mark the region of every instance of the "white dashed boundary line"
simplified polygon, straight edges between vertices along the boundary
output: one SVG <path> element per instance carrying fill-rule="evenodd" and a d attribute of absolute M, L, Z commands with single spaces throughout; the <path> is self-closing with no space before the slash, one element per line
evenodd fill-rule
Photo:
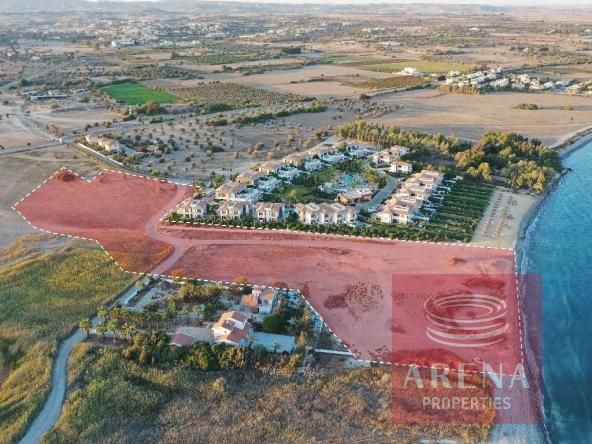
<path fill-rule="evenodd" d="M 68 168 L 62 167 L 28 193 L 11 207 L 17 213 L 32 227 L 37 230 L 54 235 L 95 242 L 117 266 L 123 272 L 143 276 L 149 275 L 155 278 L 177 280 L 194 280 L 199 282 L 229 285 L 244 285 L 236 282 L 214 280 L 149 273 L 143 273 L 126 270 L 120 265 L 98 240 L 85 237 L 54 232 L 35 226 L 18 210 L 17 206 L 62 171 L 67 171 L 87 182 L 91 182 L 101 176 L 105 171 L 157 181 L 161 183 L 168 183 L 188 187 L 186 184 L 141 175 L 128 172 L 124 172 L 111 169 L 104 169 L 90 179 L 86 179 Z M 252 227 L 236 227 L 231 225 L 193 222 L 168 222 L 172 224 L 182 224 L 210 226 L 235 229 L 269 231 L 288 233 L 298 233 L 310 235 L 354 239 L 379 240 L 384 241 L 417 243 L 435 245 L 458 246 L 470 248 L 477 248 L 510 251 L 514 252 L 514 267 L 518 258 L 512 248 L 505 248 L 457 243 L 421 241 L 403 240 L 380 237 L 373 237 L 324 233 L 316 233 L 298 230 Z M 368 360 L 359 358 L 335 333 L 328 325 L 321 315 L 310 303 L 299 289 L 285 288 L 269 286 L 250 285 L 255 288 L 273 288 L 279 291 L 287 291 L 297 293 L 305 302 L 307 306 L 323 324 L 323 325 L 352 356 L 355 360 L 371 364 L 376 364 L 400 367 L 412 367 L 439 370 L 442 368 L 415 364 L 406 364 L 377 360 Z M 518 300 L 518 314 L 520 346 L 522 361 L 524 365 L 524 350 L 522 334 L 521 309 L 519 290 L 519 278 L 516 273 L 516 296 Z M 160 219 L 161 223 L 172 212 L 193 198 L 189 197 Z M 482 371 L 474 370 L 464 370 L 465 373 L 482 374 Z M 499 376 L 510 376 L 512 375 L 500 373 Z"/>

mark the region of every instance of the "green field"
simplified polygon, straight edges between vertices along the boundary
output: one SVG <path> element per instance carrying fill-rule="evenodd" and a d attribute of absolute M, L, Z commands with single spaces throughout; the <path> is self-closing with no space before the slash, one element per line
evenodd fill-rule
<path fill-rule="evenodd" d="M 12 442 L 21 435 L 42 404 L 49 389 L 52 362 L 59 340 L 66 337 L 77 325 L 80 319 L 90 316 L 98 306 L 111 299 L 132 283 L 133 277 L 120 271 L 104 252 L 96 247 L 86 248 L 79 243 L 75 243 L 55 254 L 40 254 L 17 261 L 0 269 L 0 431 L 0 444 Z"/>
<path fill-rule="evenodd" d="M 148 87 L 139 83 L 122 83 L 103 87 L 102 90 L 118 102 L 124 102 L 131 105 L 145 104 L 151 102 L 161 104 L 174 103 L 180 100 L 180 98 L 165 91 Z"/>

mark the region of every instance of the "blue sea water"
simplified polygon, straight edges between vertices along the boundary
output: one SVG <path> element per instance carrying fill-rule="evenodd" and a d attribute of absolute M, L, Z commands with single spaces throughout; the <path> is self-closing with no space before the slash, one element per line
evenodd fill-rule
<path fill-rule="evenodd" d="M 563 177 L 560 183 L 543 204 L 527 229 L 523 250 L 522 272 L 541 274 L 543 286 L 542 313 L 542 358 L 545 422 L 551 443 L 592 443 L 592 142 L 572 153 L 563 164 L 573 170 Z"/>

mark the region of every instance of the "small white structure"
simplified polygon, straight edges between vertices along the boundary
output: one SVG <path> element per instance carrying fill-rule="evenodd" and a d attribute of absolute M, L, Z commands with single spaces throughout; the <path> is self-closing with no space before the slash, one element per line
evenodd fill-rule
<path fill-rule="evenodd" d="M 252 326 L 248 321 L 246 316 L 234 310 L 223 313 L 218 321 L 212 327 L 215 342 L 220 343 L 224 343 L 236 346 L 244 346 L 248 344 L 246 339 L 252 331 Z"/>

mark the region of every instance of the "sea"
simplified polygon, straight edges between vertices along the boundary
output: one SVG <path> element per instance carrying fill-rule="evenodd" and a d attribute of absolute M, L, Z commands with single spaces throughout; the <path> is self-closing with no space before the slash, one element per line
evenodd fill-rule
<path fill-rule="evenodd" d="M 552 443 L 592 443 L 592 141 L 569 154 L 563 163 L 570 171 L 564 175 L 556 187 L 539 206 L 527 226 L 521 248 L 520 272 L 540 274 L 542 278 L 542 358 L 544 422 L 548 440 Z"/>

